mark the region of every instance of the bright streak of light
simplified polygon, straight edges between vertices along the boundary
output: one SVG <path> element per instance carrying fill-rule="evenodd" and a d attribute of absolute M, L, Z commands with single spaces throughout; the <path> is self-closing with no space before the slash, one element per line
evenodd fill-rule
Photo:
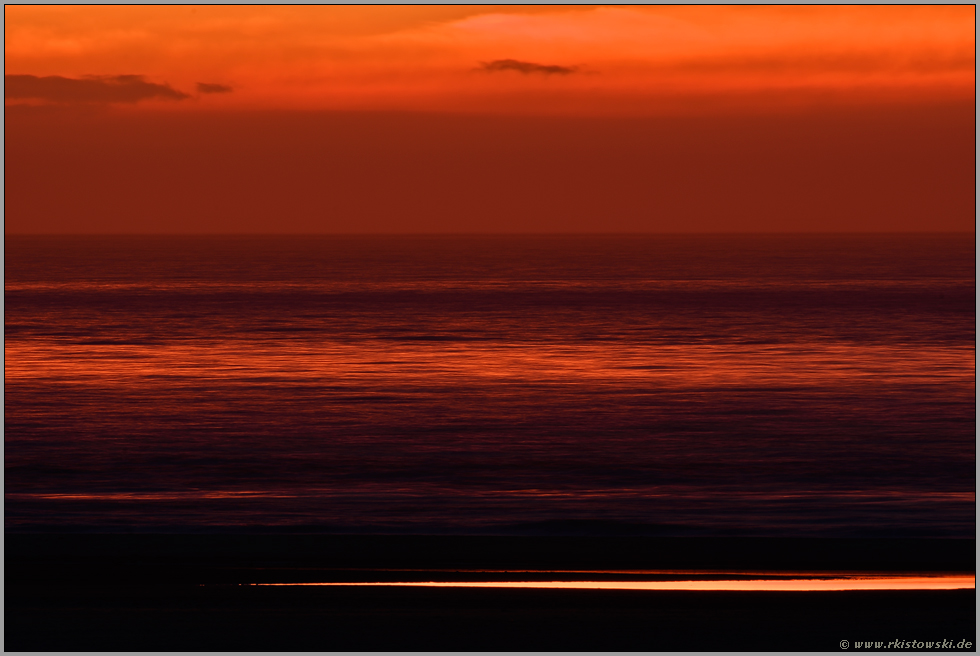
<path fill-rule="evenodd" d="M 748 591 L 843 591 L 866 590 L 934 590 L 975 589 L 975 576 L 945 576 L 921 577 L 836 578 L 832 579 L 783 579 L 658 581 L 551 581 L 403 582 L 337 583 L 265 583 L 257 585 L 290 586 L 386 586 L 497 588 L 584 589 L 627 590 Z"/>

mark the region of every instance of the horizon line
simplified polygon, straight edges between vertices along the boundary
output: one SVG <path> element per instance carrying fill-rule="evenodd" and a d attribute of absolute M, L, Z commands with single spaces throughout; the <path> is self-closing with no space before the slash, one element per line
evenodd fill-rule
<path fill-rule="evenodd" d="M 22 232 L 4 233 L 4 237 L 211 237 L 400 237 L 553 237 L 600 236 L 817 236 L 840 235 L 977 235 L 975 230 L 905 230 L 883 231 L 693 231 L 689 232 L 675 231 L 656 232 L 648 231 L 614 231 L 534 232 L 444 232 L 440 231 L 382 232 L 173 232 L 42 232 L 36 233 Z"/>

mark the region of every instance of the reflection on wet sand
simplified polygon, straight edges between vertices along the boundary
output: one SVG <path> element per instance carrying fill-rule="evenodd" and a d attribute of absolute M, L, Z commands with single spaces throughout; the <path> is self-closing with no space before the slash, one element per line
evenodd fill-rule
<path fill-rule="evenodd" d="M 782 579 L 726 580 L 624 581 L 481 581 L 459 582 L 377 582 L 355 583 L 264 583 L 258 585 L 351 586 L 404 586 L 427 587 L 593 589 L 622 590 L 680 590 L 703 591 L 842 591 L 865 590 L 934 590 L 975 589 L 975 575 L 956 575 L 952 576 L 916 576 L 817 578 Z"/>

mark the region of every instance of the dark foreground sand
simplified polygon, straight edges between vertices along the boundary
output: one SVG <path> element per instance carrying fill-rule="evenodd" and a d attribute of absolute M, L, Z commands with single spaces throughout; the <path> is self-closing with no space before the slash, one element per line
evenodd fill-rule
<path fill-rule="evenodd" d="M 857 641 L 971 641 L 975 647 L 975 591 L 725 592 L 364 587 L 272 587 L 247 585 L 255 582 L 421 580 L 486 580 L 506 576 L 489 570 L 536 570 L 543 578 L 570 578 L 543 571 L 562 569 L 672 569 L 785 571 L 879 571 L 896 573 L 975 570 L 975 541 L 936 540 L 803 541 L 691 538 L 464 538 L 404 536 L 87 536 L 6 535 L 5 642 L 6 650 L 175 650 L 339 651 L 344 650 L 560 650 L 564 651 L 747 650 L 839 650 L 841 640 Z"/>
<path fill-rule="evenodd" d="M 760 592 L 694 592 L 320 587 L 60 586 L 6 587 L 5 645 L 7 650 L 95 651 L 118 650 L 261 650 L 265 651 L 434 650 L 644 651 L 667 650 L 837 650 L 841 640 L 969 640 L 975 644 L 975 595 L 973 591 L 837 592 L 764 593 Z"/>

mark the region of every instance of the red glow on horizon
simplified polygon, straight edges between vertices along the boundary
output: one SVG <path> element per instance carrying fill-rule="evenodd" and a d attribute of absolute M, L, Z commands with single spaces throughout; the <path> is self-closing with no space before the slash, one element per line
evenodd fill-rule
<path fill-rule="evenodd" d="M 5 6 L 5 74 L 6 130 L 6 231 L 19 234 L 292 233 L 873 232 L 972 231 L 974 222 L 975 14 L 974 6 L 228 6 L 18 6 Z"/>

